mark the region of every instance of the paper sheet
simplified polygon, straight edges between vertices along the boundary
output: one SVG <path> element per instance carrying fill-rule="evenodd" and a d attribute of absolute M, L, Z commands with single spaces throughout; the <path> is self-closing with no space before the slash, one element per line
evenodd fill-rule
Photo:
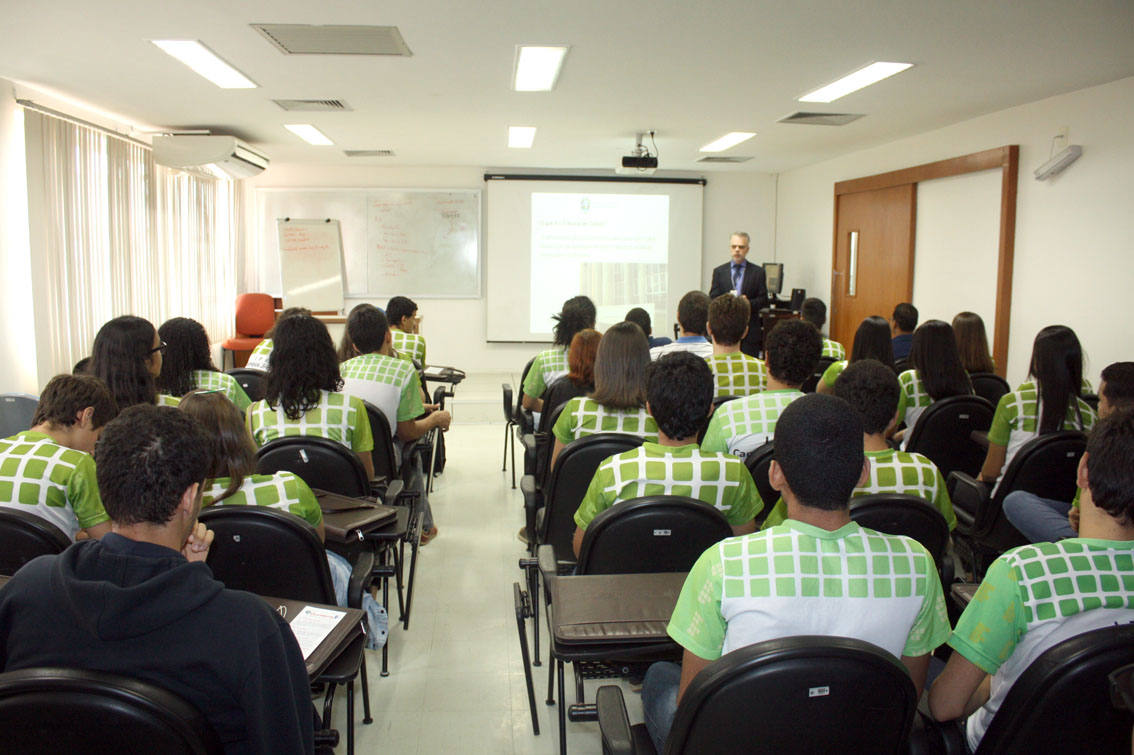
<path fill-rule="evenodd" d="M 298 642 L 305 660 L 309 658 L 322 642 L 346 614 L 346 612 L 314 607 L 309 605 L 303 608 L 289 624 Z"/>

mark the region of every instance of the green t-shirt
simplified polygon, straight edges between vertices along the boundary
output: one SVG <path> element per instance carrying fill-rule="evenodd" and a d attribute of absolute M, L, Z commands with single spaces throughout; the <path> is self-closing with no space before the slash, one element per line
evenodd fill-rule
<path fill-rule="evenodd" d="M 57 444 L 49 435 L 28 430 L 0 441 L 0 506 L 36 515 L 52 523 L 73 540 L 77 531 L 106 522 L 109 518 L 100 499 L 94 462 L 89 454 Z"/>
<path fill-rule="evenodd" d="M 192 373 L 193 380 L 198 390 L 209 390 L 221 392 L 243 413 L 252 402 L 237 380 L 227 373 L 207 370 L 197 370 Z"/>
<path fill-rule="evenodd" d="M 779 416 L 790 403 L 804 395 L 798 389 L 766 391 L 722 404 L 714 412 L 701 445 L 702 450 L 713 452 L 726 452 L 741 459 L 774 437 L 775 426 Z"/>
<path fill-rule="evenodd" d="M 522 385 L 523 393 L 534 398 L 541 398 L 547 387 L 557 379 L 567 374 L 569 370 L 566 350 L 561 347 L 556 347 L 540 352 L 535 358 Z"/>
<path fill-rule="evenodd" d="M 906 436 L 907 440 L 924 410 L 933 404 L 933 400 L 926 390 L 923 382 L 915 369 L 908 369 L 898 375 L 900 392 L 897 414 L 899 424 L 904 421 L 907 425 Z"/>
<path fill-rule="evenodd" d="M 932 558 L 920 544 L 909 538 L 878 533 L 852 522 L 833 532 L 790 519 L 779 527 L 721 541 L 702 554 L 687 577 L 666 631 L 673 639 L 699 657 L 712 661 L 726 653 L 764 640 L 803 635 L 851 637 L 876 644 L 896 656 L 925 656 L 944 642 L 950 631 L 940 581 Z"/>
<path fill-rule="evenodd" d="M 408 360 L 416 360 L 424 368 L 426 364 L 426 341 L 422 335 L 414 333 L 408 333 L 391 327 L 392 344 L 394 349 L 400 358 Z"/>
<path fill-rule="evenodd" d="M 246 364 L 247 368 L 260 370 L 267 372 L 269 365 L 269 361 L 270 355 L 273 349 L 273 343 L 272 339 L 264 339 L 257 344 L 250 355 Z"/>
<path fill-rule="evenodd" d="M 752 357 L 742 352 L 735 352 L 726 354 L 715 354 L 706 358 L 714 376 L 715 386 L 714 396 L 718 398 L 728 396 L 747 396 L 765 390 L 767 382 L 766 367 L 764 361 Z"/>
<path fill-rule="evenodd" d="M 322 390 L 319 404 L 297 420 L 289 419 L 281 406 L 273 408 L 266 399 L 255 402 L 247 410 L 247 423 L 257 445 L 261 446 L 280 437 L 308 435 L 329 438 L 346 446 L 356 453 L 372 451 L 374 444 L 368 417 L 360 399 L 340 393 L 334 393 Z"/>
<path fill-rule="evenodd" d="M 178 407 L 181 401 L 181 397 L 176 397 L 168 394 L 158 393 L 155 397 L 155 404 L 158 406 Z"/>
<path fill-rule="evenodd" d="M 832 340 L 828 338 L 823 338 L 822 345 L 821 358 L 829 358 L 837 361 L 846 360 L 846 355 L 845 349 L 841 343 Z"/>
<path fill-rule="evenodd" d="M 824 372 L 822 376 L 822 381 L 829 387 L 833 387 L 839 377 L 849 364 L 847 360 L 833 362 Z"/>
<path fill-rule="evenodd" d="M 569 400 L 563 409 L 552 430 L 555 437 L 565 445 L 580 438 L 599 433 L 613 432 L 639 436 L 648 441 L 658 442 L 658 429 L 655 420 L 643 408 L 631 409 L 613 409 L 606 407 L 587 397 L 578 397 Z"/>
<path fill-rule="evenodd" d="M 418 375 L 411 362 L 374 353 L 357 356 L 340 364 L 340 372 L 344 382 L 343 392 L 368 402 L 380 409 L 388 419 L 394 418 L 390 429 L 395 435 L 397 422 L 417 419 L 424 411 Z"/>
<path fill-rule="evenodd" d="M 215 505 L 254 505 L 270 507 L 286 511 L 303 519 L 313 526 L 318 526 L 323 520 L 322 512 L 312 491 L 304 481 L 291 472 L 281 471 L 274 474 L 264 475 L 258 474 L 244 477 L 239 489 Z M 216 478 L 205 482 L 202 507 L 212 506 L 216 498 L 224 493 L 231 482 L 231 478 Z"/>
<path fill-rule="evenodd" d="M 746 466 L 728 454 L 703 452 L 695 443 L 673 448 L 646 441 L 642 446 L 608 458 L 600 464 L 574 517 L 576 524 L 584 530 L 598 514 L 619 502 L 650 495 L 671 495 L 695 498 L 719 510 L 734 527 L 752 520 L 762 507 L 756 487 Z"/>
<path fill-rule="evenodd" d="M 988 442 L 1007 447 L 1005 468 L 1022 446 L 1037 436 L 1042 409 L 1036 382 L 1024 382 L 1017 390 L 1000 397 L 988 435 Z M 1069 403 L 1062 430 L 1075 430 L 1090 431 L 1097 419 L 1096 411 L 1079 396 Z M 1083 425 L 1079 425 L 1080 415 Z"/>

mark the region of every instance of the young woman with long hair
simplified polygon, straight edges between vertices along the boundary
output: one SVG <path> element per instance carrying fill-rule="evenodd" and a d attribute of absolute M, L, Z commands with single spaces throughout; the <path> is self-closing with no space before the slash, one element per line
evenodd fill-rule
<path fill-rule="evenodd" d="M 961 362 L 965 370 L 970 373 L 989 373 L 995 371 L 995 364 L 990 354 L 984 322 L 978 314 L 972 312 L 964 311 L 955 316 L 952 323 Z"/>
<path fill-rule="evenodd" d="M 972 387 L 967 373 L 961 363 L 951 325 L 941 320 L 928 320 L 917 327 L 913 336 L 909 358 L 910 369 L 903 371 L 899 376 L 901 391 L 898 409 L 898 422 L 904 421 L 907 426 L 904 437 L 908 438 L 924 410 L 938 400 L 954 396 L 972 394 Z"/>
<path fill-rule="evenodd" d="M 829 366 L 817 384 L 817 393 L 833 393 L 833 387 L 838 377 L 849 364 L 864 359 L 874 359 L 895 370 L 890 327 L 888 322 L 880 316 L 870 316 L 865 318 L 856 331 L 849 360 L 836 361 Z"/>
<path fill-rule="evenodd" d="M 245 367 L 266 372 L 268 368 L 270 355 L 273 349 L 275 331 L 280 321 L 293 314 L 304 314 L 311 315 L 311 311 L 303 307 L 291 307 L 281 311 L 272 327 L 266 332 L 262 341 L 254 348 L 247 361 Z"/>
<path fill-rule="evenodd" d="M 120 316 L 105 323 L 96 335 L 92 349 L 92 356 L 87 368 L 89 373 L 101 379 L 109 388 L 120 410 L 139 404 L 158 404 L 175 406 L 180 402 L 177 397 L 158 392 L 155 381 L 162 369 L 162 353 L 166 347 L 150 321 L 134 316 Z"/>
<path fill-rule="evenodd" d="M 593 329 L 596 321 L 596 307 L 587 296 L 577 296 L 565 302 L 560 313 L 552 317 L 555 321 L 553 347 L 539 353 L 534 359 L 523 384 L 523 407 L 535 413 L 542 410 L 542 397 L 547 387 L 554 381 L 568 372 L 567 353 L 575 334 L 584 329 Z"/>
<path fill-rule="evenodd" d="M 194 320 L 180 317 L 168 320 L 159 327 L 158 334 L 166 346 L 163 356 L 161 369 L 156 381 L 157 390 L 179 398 L 197 389 L 220 391 L 242 411 L 250 405 L 251 401 L 237 380 L 216 368 L 211 359 L 208 337 L 202 325 Z"/>

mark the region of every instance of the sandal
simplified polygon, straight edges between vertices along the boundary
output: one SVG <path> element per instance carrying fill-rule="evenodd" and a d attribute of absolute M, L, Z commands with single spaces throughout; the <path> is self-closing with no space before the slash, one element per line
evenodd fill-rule
<path fill-rule="evenodd" d="M 421 534 L 420 539 L 420 546 L 424 547 L 426 545 L 430 542 L 437 536 L 439 532 L 437 527 L 433 526 L 430 530 Z"/>

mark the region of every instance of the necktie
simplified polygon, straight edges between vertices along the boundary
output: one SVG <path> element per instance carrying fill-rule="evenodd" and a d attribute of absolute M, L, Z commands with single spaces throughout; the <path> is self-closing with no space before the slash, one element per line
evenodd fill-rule
<path fill-rule="evenodd" d="M 732 274 L 733 290 L 739 290 L 742 273 L 742 268 L 734 265 L 732 269 Z"/>

